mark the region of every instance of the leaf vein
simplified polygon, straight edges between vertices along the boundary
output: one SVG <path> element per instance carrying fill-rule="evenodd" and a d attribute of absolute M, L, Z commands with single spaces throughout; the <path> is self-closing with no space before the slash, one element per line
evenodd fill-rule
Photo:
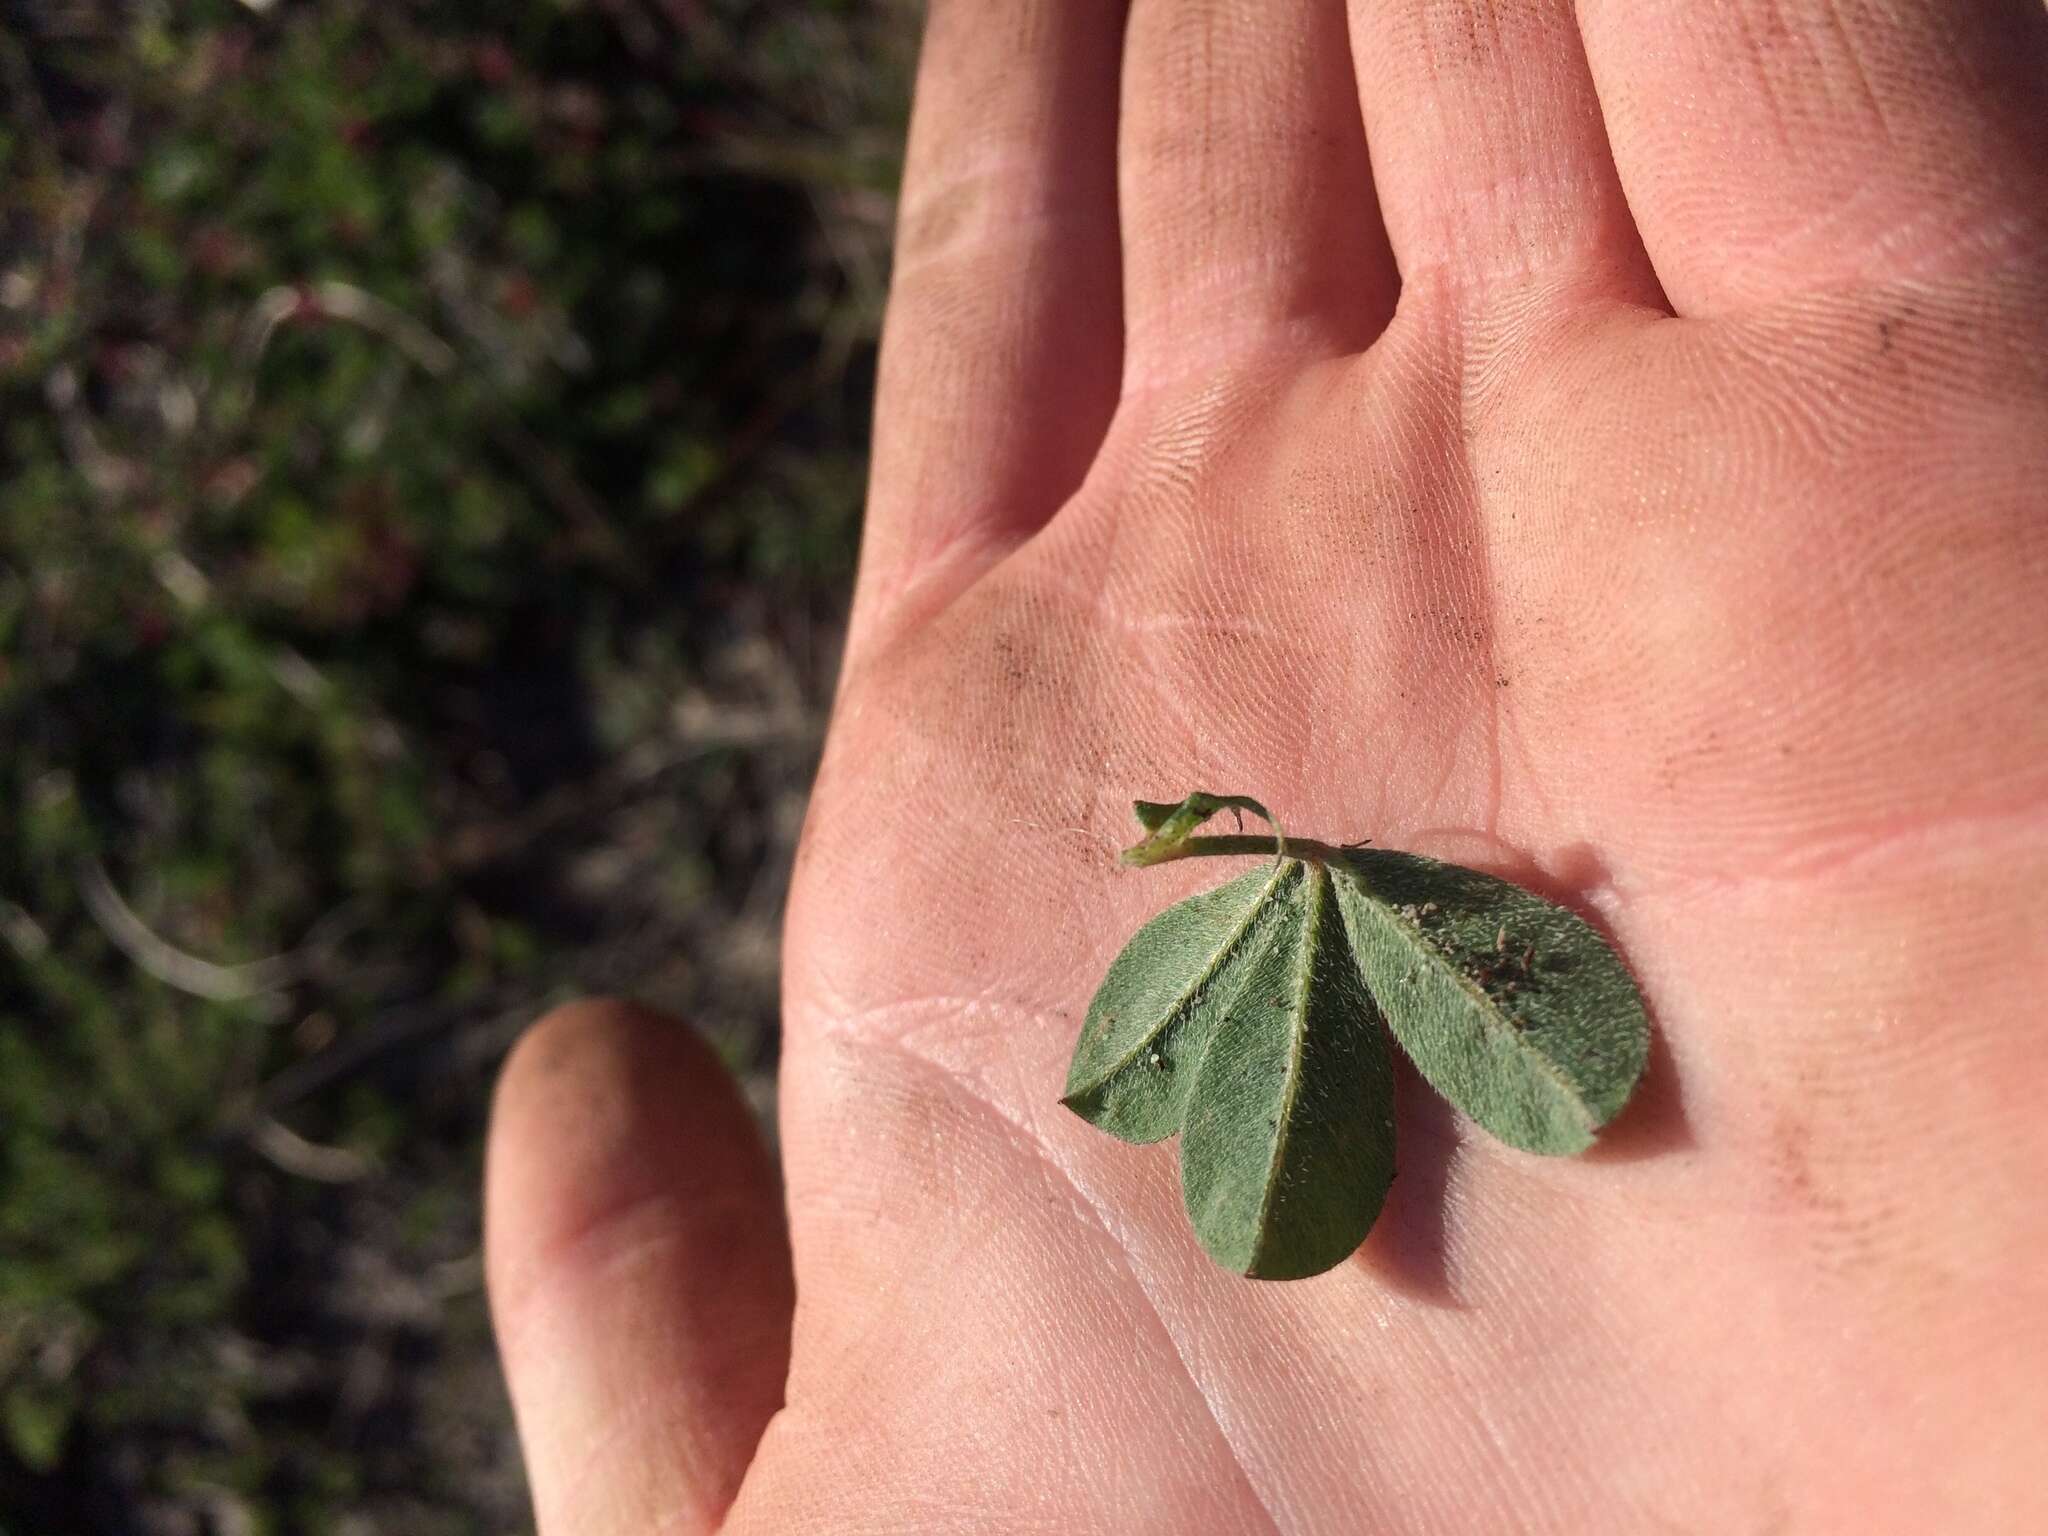
<path fill-rule="evenodd" d="M 1591 1134 L 1599 1126 L 1578 1088 L 1546 1054 L 1534 1048 L 1494 1004 L 1492 999 L 1446 954 L 1421 939 L 1419 928 L 1411 939 L 1406 933 L 1398 934 L 1409 949 L 1442 974 L 1470 1001 L 1483 1029 L 1496 1036 L 1505 1038 L 1517 1055 L 1530 1064 L 1536 1072 L 1554 1085 Z M 1361 878 L 1350 876 L 1372 910 L 1376 920 L 1391 927 L 1401 921 Z"/>
<path fill-rule="evenodd" d="M 1329 890 L 1329 874 L 1317 865 L 1311 875 L 1310 907 L 1303 916 L 1301 946 L 1296 959 L 1288 1070 L 1275 1130 L 1275 1138 L 1262 1191 L 1255 1227 L 1262 1239 L 1251 1255 L 1252 1268 L 1256 1269 L 1271 1230 L 1267 1221 L 1280 1179 L 1300 1085 L 1305 1048 L 1309 995 L 1320 929 Z"/>
<path fill-rule="evenodd" d="M 1164 1011 L 1155 1027 L 1138 1038 L 1127 1052 L 1111 1061 L 1089 1087 L 1099 1086 L 1136 1064 L 1152 1047 L 1204 994 L 1221 970 L 1241 949 L 1246 937 L 1266 910 L 1276 888 L 1289 872 L 1286 863 L 1276 865 L 1267 883 L 1246 907 L 1245 914 L 1224 942 Z"/>

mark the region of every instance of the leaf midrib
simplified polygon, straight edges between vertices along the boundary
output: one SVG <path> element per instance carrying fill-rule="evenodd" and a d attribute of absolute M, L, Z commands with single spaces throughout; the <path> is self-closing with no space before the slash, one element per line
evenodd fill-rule
<path fill-rule="evenodd" d="M 1594 1117 L 1581 1092 L 1547 1055 L 1538 1050 L 1495 1008 L 1490 997 L 1445 954 L 1422 940 L 1419 927 L 1406 947 L 1448 978 L 1474 1005 L 1484 1029 L 1492 1035 L 1505 1037 L 1518 1056 L 1532 1063 L 1535 1071 L 1558 1090 L 1589 1136 L 1597 1132 L 1600 1123 Z M 1377 921 L 1389 927 L 1402 921 L 1362 877 L 1349 874 Z"/>
<path fill-rule="evenodd" d="M 1270 1232 L 1268 1219 L 1291 1129 L 1293 1111 L 1301 1079 L 1301 1063 L 1305 1045 L 1308 993 L 1318 946 L 1319 928 L 1330 889 L 1330 875 L 1318 864 L 1309 871 L 1309 907 L 1302 925 L 1302 939 L 1294 981 L 1288 1072 L 1276 1124 L 1274 1141 L 1254 1227 L 1259 1236 L 1250 1257 L 1249 1268 L 1255 1272 L 1264 1253 Z"/>
<path fill-rule="evenodd" d="M 1162 1013 L 1158 1024 L 1150 1031 L 1140 1036 L 1128 1052 L 1114 1059 L 1088 1087 L 1100 1086 L 1138 1061 L 1187 1009 L 1190 999 L 1198 997 L 1221 968 L 1238 950 L 1282 879 L 1290 874 L 1296 861 L 1282 860 L 1277 862 L 1267 882 L 1247 905 L 1237 926 L 1191 981 Z"/>

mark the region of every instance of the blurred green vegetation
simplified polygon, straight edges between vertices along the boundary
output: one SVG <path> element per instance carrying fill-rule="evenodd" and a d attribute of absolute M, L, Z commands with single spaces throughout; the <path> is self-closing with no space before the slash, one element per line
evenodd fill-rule
<path fill-rule="evenodd" d="M 868 398 L 914 29 L 899 0 L 189 0 L 10 0 L 0 24 L 0 1185 L 0 1532 L 497 1532 L 528 1519 L 481 1298 L 476 1197 L 489 1076 L 519 1027 L 552 999 L 590 988 L 636 992 L 711 1031 L 764 1103 L 774 1052 L 776 922 L 833 671 L 861 499 Z"/>

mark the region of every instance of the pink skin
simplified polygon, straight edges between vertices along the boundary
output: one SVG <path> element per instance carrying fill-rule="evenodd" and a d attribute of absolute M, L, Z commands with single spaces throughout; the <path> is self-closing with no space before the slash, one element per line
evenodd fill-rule
<path fill-rule="evenodd" d="M 585 1005 L 545 1020 L 507 1066 L 490 1153 L 492 1295 L 545 1536 L 604 1533 L 1990 1531 L 2048 1529 L 2048 1138 L 2039 1000 L 2048 954 L 2048 361 L 2048 18 L 2037 1 L 1352 0 L 1294 0 L 1056 0 L 954 0 L 936 5 L 919 90 L 882 381 L 869 529 L 841 696 L 800 860 L 787 934 L 782 1195 L 730 1086 L 691 1037 L 622 1005 Z M 1144 917 L 1239 865 L 1118 869 L 1130 799 L 1253 793 L 1300 834 L 1410 848 L 1497 870 L 1578 905 L 1607 928 L 1645 986 L 1658 1038 L 1639 1098 L 1585 1159 L 1544 1161 L 1497 1146 L 1403 1077 L 1400 1174 L 1382 1222 L 1354 1259 L 1312 1282 L 1259 1285 L 1211 1266 L 1181 1215 L 1173 1147 L 1123 1147 L 1056 1105 L 1076 1025 L 1107 962 Z"/>

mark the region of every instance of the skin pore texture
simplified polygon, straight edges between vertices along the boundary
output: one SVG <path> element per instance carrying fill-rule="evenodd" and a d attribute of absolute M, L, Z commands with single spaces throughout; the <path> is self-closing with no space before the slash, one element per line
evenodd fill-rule
<path fill-rule="evenodd" d="M 2048 1086 L 2037 1001 L 2048 952 L 2048 199 L 2048 14 L 2037 0 L 1519 0 L 939 0 L 921 66 L 879 394 L 869 520 L 839 699 L 797 869 L 787 929 L 779 1180 L 732 1086 L 688 1031 L 622 1004 L 581 1004 L 541 1023 L 507 1064 L 491 1139 L 487 1221 L 490 1288 L 544 1536 L 702 1533 L 2004 1532 L 2048 1527 L 2037 1448 L 2048 1427 Z M 1120 870 L 1130 804 L 1205 784 L 1252 792 L 1301 835 L 1402 847 L 1491 871 L 1570 904 L 1609 934 L 1644 988 L 1655 1036 L 1637 1098 L 1583 1158 L 1517 1154 L 1463 1122 L 1404 1068 L 1395 1083 L 1400 1162 L 1384 1214 L 1360 1251 L 1316 1280 L 1261 1285 L 1218 1270 L 1187 1230 L 1171 1145 L 1124 1147 L 1058 1105 L 1075 1031 L 1111 957 L 1151 914 L 1248 863 Z"/>

